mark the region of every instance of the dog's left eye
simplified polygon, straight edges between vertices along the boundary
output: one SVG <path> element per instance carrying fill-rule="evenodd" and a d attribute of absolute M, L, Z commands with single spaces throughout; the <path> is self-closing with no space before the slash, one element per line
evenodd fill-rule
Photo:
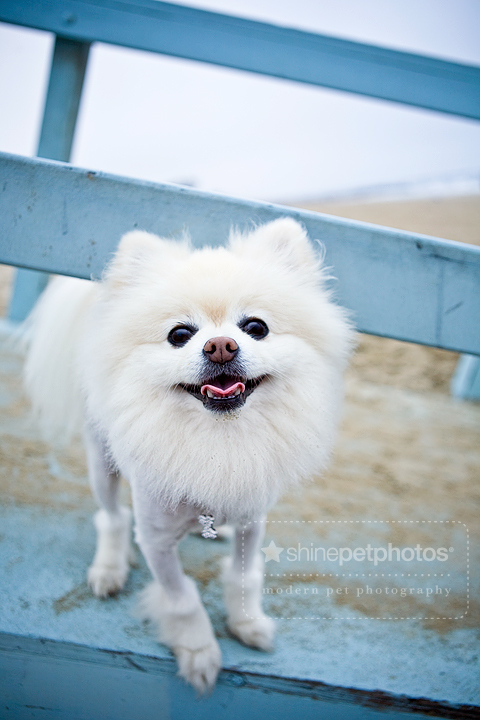
<path fill-rule="evenodd" d="M 248 334 L 253 338 L 257 340 L 262 339 L 268 335 L 269 329 L 267 325 L 263 320 L 256 318 L 248 318 L 239 325 L 241 330 Z"/>
<path fill-rule="evenodd" d="M 186 344 L 197 331 L 196 328 L 185 325 L 174 327 L 170 332 L 167 339 L 170 344 L 176 347 L 180 347 Z"/>

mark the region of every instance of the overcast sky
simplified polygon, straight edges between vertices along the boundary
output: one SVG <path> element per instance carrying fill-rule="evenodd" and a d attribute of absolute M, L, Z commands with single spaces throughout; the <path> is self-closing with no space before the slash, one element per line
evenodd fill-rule
<path fill-rule="evenodd" d="M 337 92 L 117 47 L 95 44 L 91 51 L 72 160 L 76 165 L 156 181 L 192 183 L 198 188 L 251 198 L 279 201 L 312 199 L 372 186 L 480 176 L 480 123 Z M 190 0 L 190 5 L 453 60 L 480 66 L 480 0 L 281 0 Z M 0 150 L 34 156 L 42 113 L 53 40 L 49 34 L 0 24 Z"/>

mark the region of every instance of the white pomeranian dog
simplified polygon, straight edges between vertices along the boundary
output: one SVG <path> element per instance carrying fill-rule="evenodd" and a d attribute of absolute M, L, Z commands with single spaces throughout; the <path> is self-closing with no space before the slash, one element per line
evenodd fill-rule
<path fill-rule="evenodd" d="M 221 665 L 221 652 L 194 582 L 183 573 L 177 553 L 177 543 L 190 530 L 203 527 L 204 537 L 215 536 L 214 524 L 232 523 L 236 528 L 232 558 L 223 573 L 229 630 L 246 645 L 266 650 L 272 647 L 274 623 L 261 609 L 263 570 L 260 548 L 265 514 L 283 491 L 323 471 L 330 455 L 342 399 L 342 374 L 350 354 L 353 333 L 344 311 L 331 301 L 319 257 L 301 225 L 287 217 L 254 229 L 249 235 L 232 233 L 227 247 L 194 249 L 185 241 L 175 243 L 138 230 L 124 236 L 101 282 L 56 277 L 49 285 L 26 324 L 29 347 L 24 375 L 34 410 L 48 434 L 54 438 L 83 426 L 91 487 L 100 507 L 95 517 L 97 548 L 87 579 L 95 595 L 104 597 L 120 590 L 126 581 L 131 555 L 131 511 L 118 503 L 118 474 L 127 478 L 131 487 L 136 538 L 154 578 L 142 597 L 143 614 L 158 626 L 158 638 L 176 654 L 180 674 L 201 693 L 213 686 Z"/>

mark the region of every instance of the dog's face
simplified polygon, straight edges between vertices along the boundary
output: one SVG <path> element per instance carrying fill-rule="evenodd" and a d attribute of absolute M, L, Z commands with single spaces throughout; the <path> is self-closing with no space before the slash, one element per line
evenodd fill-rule
<path fill-rule="evenodd" d="M 185 244 L 169 242 L 141 232 L 130 233 L 123 239 L 107 279 L 106 290 L 111 296 L 114 315 L 109 322 L 116 331 L 108 345 L 120 345 L 121 362 L 113 351 L 108 354 L 116 359 L 113 375 L 124 365 L 141 375 L 134 382 L 150 386 L 152 397 L 163 395 L 177 403 L 177 407 L 218 415 L 237 414 L 254 402 L 279 401 L 289 393 L 289 387 L 295 385 L 292 402 L 315 385 L 315 376 L 319 371 L 318 356 L 339 354 L 344 339 L 332 305 L 320 285 L 321 277 L 318 259 L 301 226 L 288 218 L 262 227 L 247 236 L 232 236 L 228 248 L 193 250 Z"/>
<path fill-rule="evenodd" d="M 259 317 L 241 317 L 236 324 L 230 323 L 225 327 L 217 330 L 226 332 L 233 326 L 228 335 L 219 335 L 209 338 L 200 349 L 206 331 L 209 326 L 202 328 L 191 323 L 175 325 L 169 333 L 167 340 L 175 348 L 185 348 L 189 342 L 190 346 L 186 351 L 197 365 L 197 383 L 180 383 L 178 387 L 187 392 L 202 403 L 207 410 L 218 413 L 228 413 L 239 410 L 245 403 L 247 398 L 269 376 L 259 368 L 260 375 L 251 375 L 255 365 L 262 365 L 256 360 L 259 354 L 255 352 L 255 348 L 250 348 L 245 335 L 260 343 L 268 334 L 269 330 L 267 323 Z M 194 337 L 199 333 L 201 333 L 195 342 Z"/>
<path fill-rule="evenodd" d="M 177 311 L 162 321 L 161 339 L 144 350 L 150 355 L 149 366 L 156 365 L 159 372 L 153 372 L 152 381 L 165 388 L 178 407 L 185 407 L 190 411 L 204 411 L 218 415 L 238 413 L 262 384 L 268 385 L 279 370 L 275 356 L 275 333 L 270 331 L 269 324 L 275 326 L 267 312 L 242 301 L 234 301 L 230 297 L 221 308 L 207 291 L 209 282 L 203 277 L 206 287 L 198 281 L 201 275 L 196 275 L 198 295 L 194 302 L 192 297 L 189 312 L 182 311 L 181 302 Z"/>

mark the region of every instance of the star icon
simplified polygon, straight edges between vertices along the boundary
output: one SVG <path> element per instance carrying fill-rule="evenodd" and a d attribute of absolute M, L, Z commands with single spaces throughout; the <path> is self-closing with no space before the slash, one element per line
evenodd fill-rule
<path fill-rule="evenodd" d="M 265 555 L 265 562 L 269 562 L 271 560 L 275 560 L 276 562 L 280 562 L 280 555 L 284 548 L 276 546 L 273 539 L 267 547 L 261 548 Z"/>

